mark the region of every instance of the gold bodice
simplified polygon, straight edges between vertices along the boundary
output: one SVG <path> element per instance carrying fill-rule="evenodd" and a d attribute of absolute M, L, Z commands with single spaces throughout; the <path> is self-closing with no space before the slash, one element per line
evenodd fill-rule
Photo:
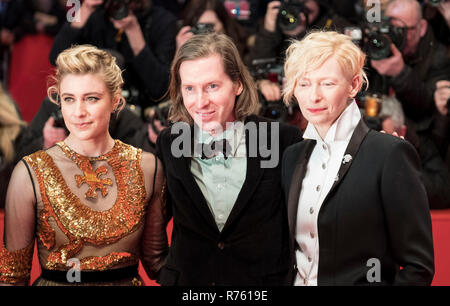
<path fill-rule="evenodd" d="M 104 270 L 122 267 L 138 263 L 139 255 L 139 238 L 142 232 L 146 208 L 146 195 L 143 172 L 140 166 L 142 151 L 116 140 L 112 150 L 104 155 L 93 158 L 84 157 L 73 151 L 62 142 L 48 151 L 39 151 L 25 158 L 37 181 L 39 193 L 37 200 L 37 231 L 39 258 L 42 267 L 51 270 L 68 270 L 67 261 L 73 257 L 81 262 L 81 270 Z M 101 194 L 97 195 L 97 190 L 101 190 Z"/>

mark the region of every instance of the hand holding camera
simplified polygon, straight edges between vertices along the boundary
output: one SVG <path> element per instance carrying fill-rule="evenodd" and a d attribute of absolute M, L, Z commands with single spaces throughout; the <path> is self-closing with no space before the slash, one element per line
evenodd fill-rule
<path fill-rule="evenodd" d="M 274 32 L 276 31 L 278 12 L 279 14 L 279 9 L 281 5 L 281 1 L 273 1 L 268 3 L 267 8 L 267 9 L 264 21 L 264 28 L 269 32 Z"/>
<path fill-rule="evenodd" d="M 43 145 L 43 149 L 47 149 L 54 145 L 58 142 L 63 140 L 67 137 L 65 128 L 63 127 L 59 127 L 57 126 L 61 124 L 56 120 L 54 115 L 53 115 L 49 117 L 49 118 L 46 122 L 43 129 L 43 137 L 44 141 Z"/>
<path fill-rule="evenodd" d="M 74 20 L 71 24 L 72 27 L 77 28 L 82 28 L 86 23 L 90 16 L 95 10 L 98 7 L 103 4 L 103 0 L 84 0 L 82 3 L 80 8 L 76 13 Z"/>
<path fill-rule="evenodd" d="M 450 114 L 449 110 L 450 106 L 450 81 L 446 80 L 441 80 L 436 83 L 436 89 L 434 93 L 434 99 L 436 107 L 439 112 L 440 113 L 445 116 Z"/>
<path fill-rule="evenodd" d="M 391 55 L 390 57 L 378 60 L 371 60 L 371 65 L 379 74 L 388 76 L 395 77 L 400 74 L 404 67 L 404 62 L 403 57 L 401 53 L 394 44 L 390 44 Z"/>

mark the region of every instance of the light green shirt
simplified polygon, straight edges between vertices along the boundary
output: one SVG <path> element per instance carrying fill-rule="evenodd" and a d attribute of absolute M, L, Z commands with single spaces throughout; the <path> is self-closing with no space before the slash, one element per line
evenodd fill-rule
<path fill-rule="evenodd" d="M 201 131 L 196 135 L 194 141 L 202 143 L 208 143 L 213 140 L 228 139 L 231 149 L 231 155 L 226 160 L 222 152 L 209 159 L 201 159 L 201 157 L 193 157 L 191 161 L 191 165 L 190 169 L 193 176 L 203 194 L 215 220 L 219 230 L 222 230 L 231 211 L 235 203 L 246 177 L 246 168 L 247 164 L 246 153 L 246 146 L 244 130 L 244 124 L 241 122 L 235 122 L 231 129 L 225 130 L 222 134 L 212 137 L 209 133 Z"/>

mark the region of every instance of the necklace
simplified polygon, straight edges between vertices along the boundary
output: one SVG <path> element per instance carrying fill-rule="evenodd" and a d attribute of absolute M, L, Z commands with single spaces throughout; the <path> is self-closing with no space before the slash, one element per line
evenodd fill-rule
<path fill-rule="evenodd" d="M 95 199 L 97 198 L 97 190 L 99 189 L 103 197 L 107 196 L 108 192 L 107 186 L 112 186 L 113 183 L 111 179 L 107 178 L 101 178 L 101 176 L 105 175 L 108 170 L 106 166 L 101 166 L 94 170 L 92 165 L 94 161 L 99 161 L 104 160 L 108 161 L 108 157 L 115 152 L 117 145 L 116 141 L 112 150 L 102 155 L 95 157 L 88 157 L 81 155 L 77 153 L 67 146 L 66 142 L 58 142 L 57 144 L 66 155 L 69 158 L 83 171 L 83 175 L 79 175 L 77 174 L 74 176 L 76 181 L 77 187 L 79 187 L 83 184 L 87 184 L 89 187 L 88 191 L 85 193 L 85 197 Z"/>

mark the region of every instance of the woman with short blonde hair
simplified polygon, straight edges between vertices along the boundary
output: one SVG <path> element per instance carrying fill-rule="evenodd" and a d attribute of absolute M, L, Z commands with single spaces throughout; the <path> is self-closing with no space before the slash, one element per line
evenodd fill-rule
<path fill-rule="evenodd" d="M 285 67 L 287 82 L 284 101 L 288 102 L 294 96 L 308 125 L 303 135 L 304 141 L 287 148 L 282 163 L 282 178 L 287 204 L 288 223 L 290 228 L 290 266 L 295 268 L 289 271 L 287 282 L 295 286 L 322 285 L 430 285 L 434 272 L 434 257 L 430 215 L 426 192 L 421 179 L 419 158 L 413 146 L 402 139 L 375 131 L 368 128 L 354 98 L 366 80 L 363 69 L 365 54 L 344 35 L 333 32 L 316 32 L 308 35 L 301 41 L 293 43 L 288 49 Z"/>
<path fill-rule="evenodd" d="M 349 36 L 335 32 L 312 32 L 301 41 L 294 41 L 288 48 L 286 52 L 286 59 L 284 67 L 286 83 L 283 89 L 284 99 L 285 104 L 289 104 L 294 94 L 294 89 L 297 84 L 298 79 L 308 72 L 317 69 L 327 60 L 332 57 L 336 59 L 347 79 L 350 80 L 357 74 L 362 79 L 361 88 L 365 82 L 368 89 L 368 80 L 364 68 L 366 56 L 359 47 L 354 44 Z"/>

